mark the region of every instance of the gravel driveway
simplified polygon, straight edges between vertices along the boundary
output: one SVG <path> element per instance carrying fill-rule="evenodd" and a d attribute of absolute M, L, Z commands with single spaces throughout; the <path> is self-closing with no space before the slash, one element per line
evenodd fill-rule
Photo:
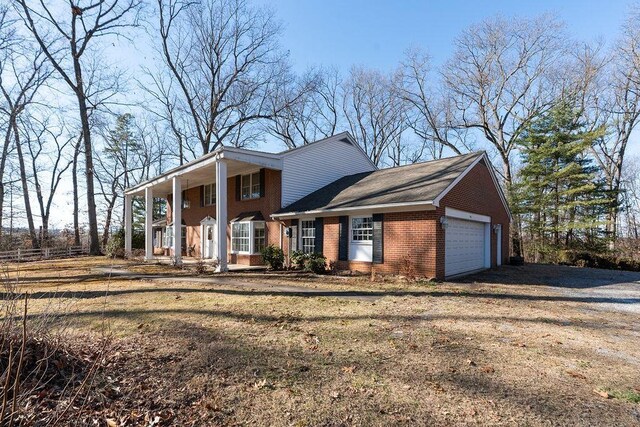
<path fill-rule="evenodd" d="M 553 265 L 533 264 L 528 264 L 523 266 L 504 266 L 499 269 L 487 271 L 461 279 L 466 283 L 486 284 L 501 288 L 506 288 L 512 291 L 512 287 L 516 286 L 521 290 L 540 287 L 539 291 L 566 297 L 570 299 L 588 304 L 590 309 L 621 312 L 640 313 L 640 272 L 633 272 Z"/>

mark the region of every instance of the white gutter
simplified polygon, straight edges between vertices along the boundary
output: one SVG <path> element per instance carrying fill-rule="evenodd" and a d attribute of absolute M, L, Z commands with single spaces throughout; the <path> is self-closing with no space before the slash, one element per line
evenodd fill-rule
<path fill-rule="evenodd" d="M 352 213 L 355 211 L 382 211 L 386 210 L 393 211 L 411 211 L 416 210 L 421 207 L 427 210 L 434 210 L 439 206 L 432 201 L 416 201 L 418 202 L 394 203 L 382 204 L 340 208 L 311 210 L 307 211 L 290 212 L 278 214 L 272 214 L 271 217 L 275 219 L 277 218 L 282 219 L 293 218 L 303 216 L 323 215 L 345 213 Z"/>

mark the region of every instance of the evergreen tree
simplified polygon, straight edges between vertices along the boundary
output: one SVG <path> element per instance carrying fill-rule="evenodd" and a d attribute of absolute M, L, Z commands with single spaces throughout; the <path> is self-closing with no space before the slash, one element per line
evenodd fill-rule
<path fill-rule="evenodd" d="M 520 139 L 522 167 L 514 195 L 519 204 L 514 208 L 523 221 L 523 227 L 529 241 L 529 254 L 533 255 L 535 261 L 556 261 L 559 250 L 575 247 L 579 245 L 593 246 L 597 243 L 604 210 L 610 203 L 602 182 L 598 177 L 598 170 L 588 155 L 589 150 L 596 140 L 603 136 L 605 130 L 587 131 L 579 113 L 568 102 L 561 102 L 547 113 L 534 121 Z"/>

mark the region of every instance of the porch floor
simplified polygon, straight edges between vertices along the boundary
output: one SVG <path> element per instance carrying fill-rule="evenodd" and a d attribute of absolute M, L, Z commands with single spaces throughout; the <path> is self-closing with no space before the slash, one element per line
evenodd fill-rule
<path fill-rule="evenodd" d="M 238 271 L 261 270 L 266 270 L 266 266 L 262 265 L 256 265 L 252 266 L 243 264 L 228 264 L 227 266 L 229 272 Z M 154 256 L 152 262 L 158 262 L 162 264 L 172 264 L 172 259 L 168 256 Z M 193 265 L 198 262 L 198 258 L 183 256 L 182 261 L 183 265 Z M 203 259 L 205 264 L 214 264 L 214 259 Z"/>

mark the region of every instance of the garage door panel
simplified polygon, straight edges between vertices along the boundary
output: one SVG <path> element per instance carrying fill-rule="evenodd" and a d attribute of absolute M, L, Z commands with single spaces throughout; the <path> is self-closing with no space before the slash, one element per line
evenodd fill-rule
<path fill-rule="evenodd" d="M 447 227 L 445 233 L 445 275 L 448 276 L 459 274 L 484 268 L 485 250 L 485 223 L 459 219 L 449 217 L 447 220 Z"/>

